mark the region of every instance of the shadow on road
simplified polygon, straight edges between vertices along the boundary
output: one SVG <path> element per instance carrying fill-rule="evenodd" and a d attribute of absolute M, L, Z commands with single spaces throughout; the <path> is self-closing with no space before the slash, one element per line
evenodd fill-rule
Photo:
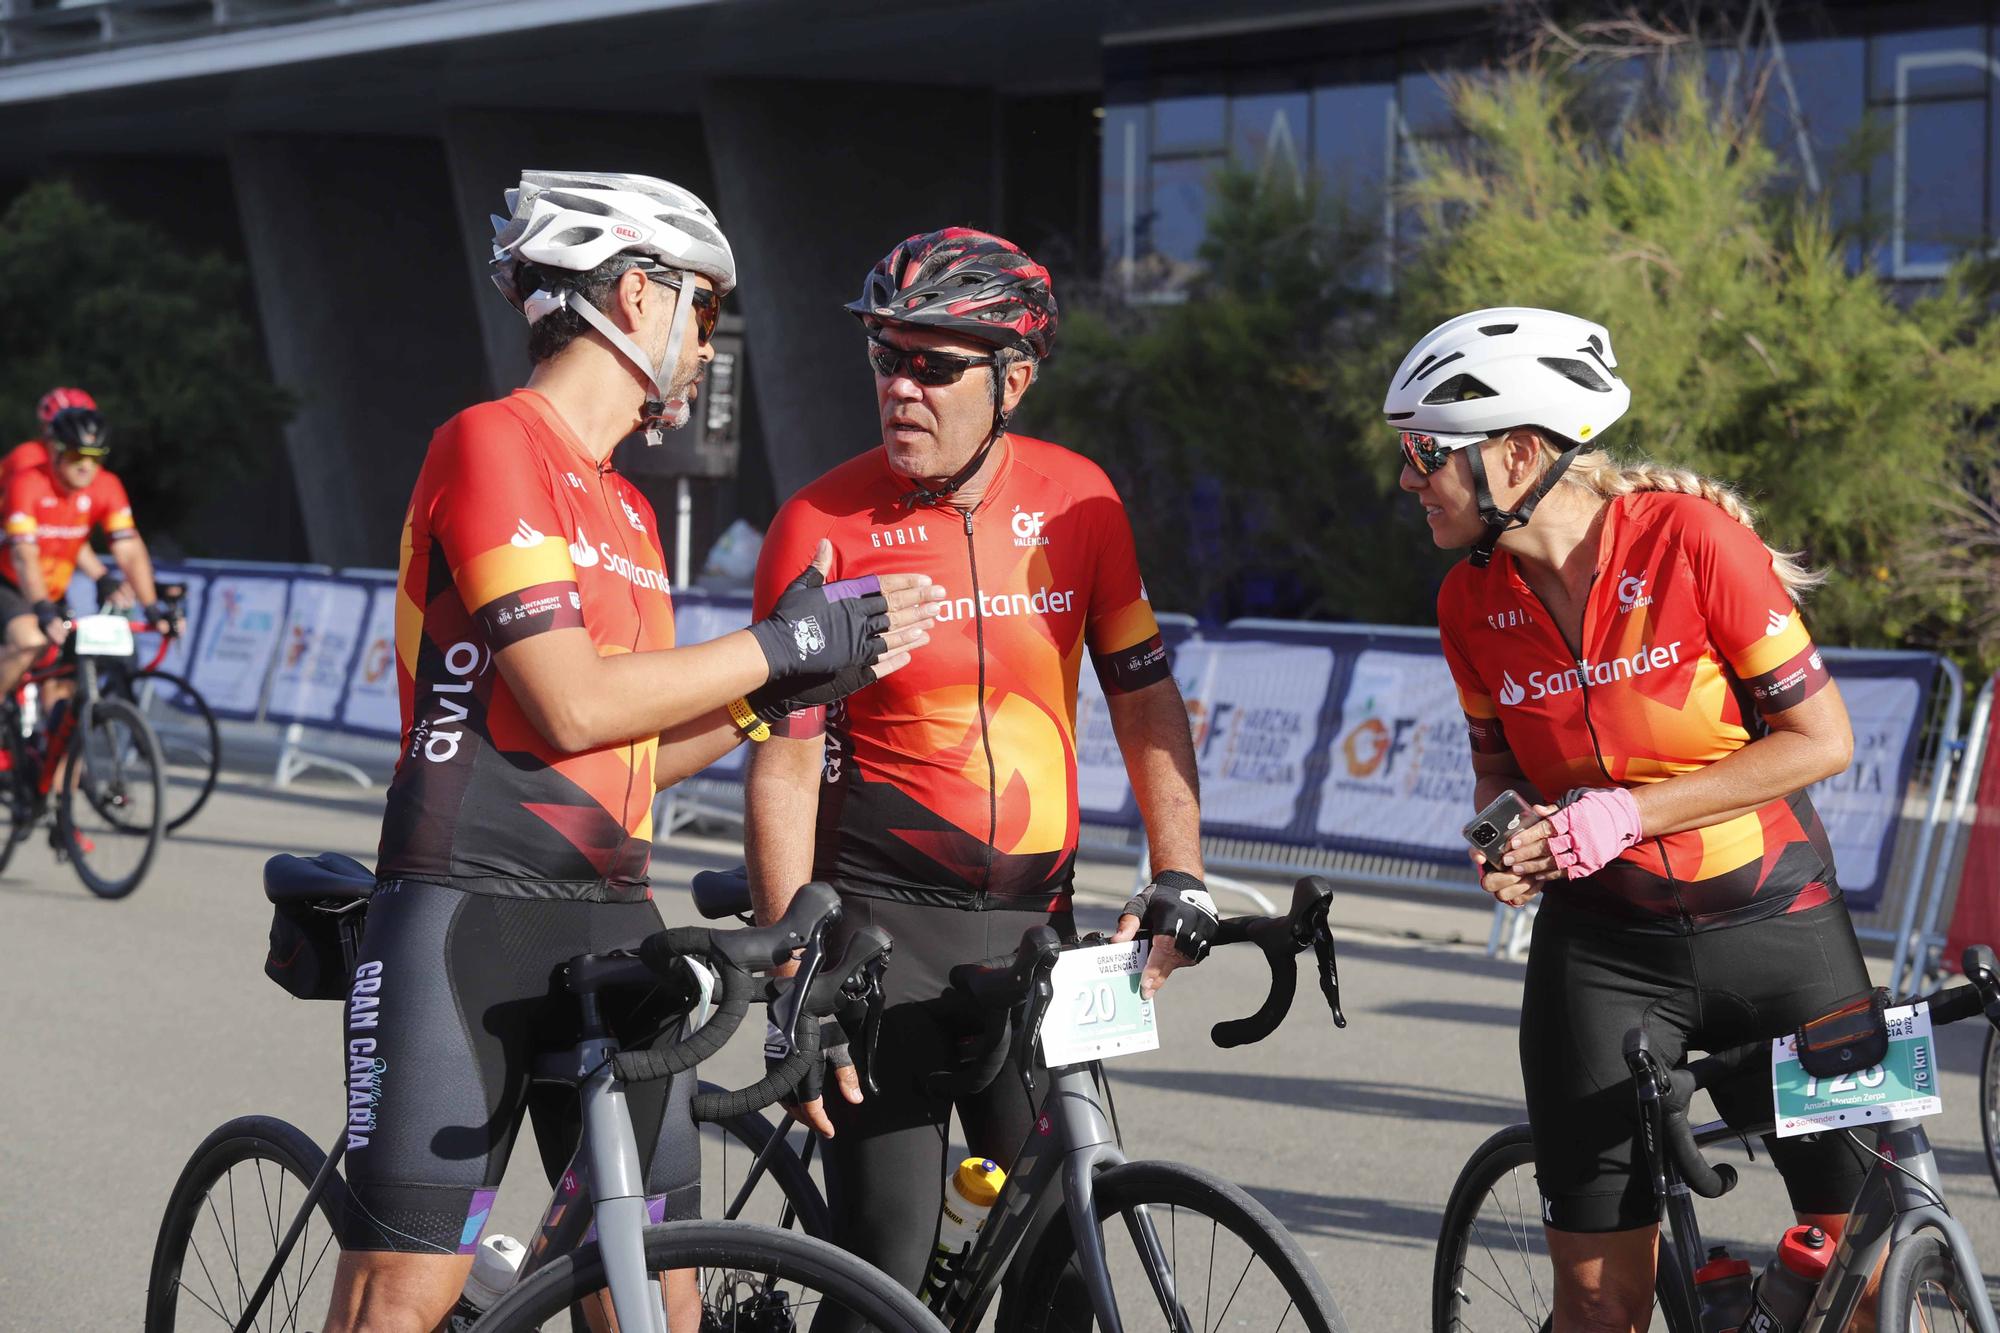
<path fill-rule="evenodd" d="M 1513 1029 L 1519 1025 L 1519 1006 L 1493 1005 L 1443 1001 L 1411 1000 L 1382 1006 L 1371 1011 L 1379 1014 L 1451 1022 L 1491 1025 Z"/>
<path fill-rule="evenodd" d="M 1516 1099 L 1443 1092 L 1407 1085 L 1300 1076 L 1141 1070 L 1120 1071 L 1116 1082 L 1264 1103 L 1280 1103 L 1313 1109 L 1405 1119 L 1440 1120 L 1500 1127 L 1525 1118 L 1525 1109 Z"/>
<path fill-rule="evenodd" d="M 1298 1236 L 1321 1235 L 1353 1237 L 1408 1248 L 1429 1248 L 1434 1245 L 1442 1220 L 1442 1203 L 1418 1206 L 1383 1199 L 1319 1194 L 1275 1188 L 1246 1187 L 1290 1231 Z M 1328 1282 L 1338 1284 L 1343 1274 L 1322 1269 Z"/>

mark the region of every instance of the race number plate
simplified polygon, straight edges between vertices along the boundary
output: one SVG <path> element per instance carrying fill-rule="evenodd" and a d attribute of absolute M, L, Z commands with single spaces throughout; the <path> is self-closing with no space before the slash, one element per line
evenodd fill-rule
<path fill-rule="evenodd" d="M 1887 1009 L 1885 1018 L 1890 1037 L 1889 1053 L 1878 1066 L 1831 1078 L 1815 1078 L 1801 1067 L 1795 1051 L 1796 1036 L 1775 1039 L 1772 1051 L 1774 1110 L 1777 1135 L 1788 1137 L 1891 1120 L 1930 1116 L 1941 1111 L 1935 1047 L 1928 1004 Z"/>
<path fill-rule="evenodd" d="M 130 657 L 134 651 L 134 639 L 130 620 L 118 615 L 89 615 L 77 618 L 73 623 L 73 632 L 76 653 L 81 656 L 106 657 Z"/>
<path fill-rule="evenodd" d="M 1150 952 L 1150 941 L 1137 941 L 1068 950 L 1060 954 L 1051 972 L 1053 991 L 1042 1026 L 1041 1041 L 1046 1064 L 1054 1068 L 1159 1048 L 1155 1004 L 1140 997 L 1140 977 Z"/>

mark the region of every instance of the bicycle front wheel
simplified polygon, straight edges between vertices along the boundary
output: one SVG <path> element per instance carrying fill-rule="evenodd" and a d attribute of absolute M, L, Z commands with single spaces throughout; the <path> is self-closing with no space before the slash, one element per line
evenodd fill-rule
<path fill-rule="evenodd" d="M 1924 1230 L 1894 1246 L 1883 1268 L 1880 1286 L 1880 1326 L 1884 1333 L 1948 1333 L 1979 1328 L 1970 1304 L 1971 1297 L 1960 1277 L 1949 1243 L 1938 1233 Z"/>
<path fill-rule="evenodd" d="M 804 1333 L 823 1309 L 849 1326 L 871 1328 L 886 1333 L 942 1333 L 942 1327 L 915 1297 L 874 1268 L 819 1239 L 742 1222 L 692 1221 L 649 1226 L 644 1231 L 647 1272 L 693 1269 L 700 1272 L 704 1330 L 735 1330 L 748 1333 Z M 480 1320 L 481 1333 L 529 1333 L 534 1330 L 571 1330 L 568 1311 L 579 1303 L 607 1295 L 607 1280 L 598 1246 L 594 1243 L 557 1258 L 508 1293 Z"/>
<path fill-rule="evenodd" d="M 1209 1173 L 1170 1162 L 1133 1162 L 1110 1168 L 1094 1177 L 1094 1200 L 1113 1297 L 1126 1330 L 1159 1328 L 1200 1333 L 1245 1329 L 1276 1333 L 1345 1333 L 1344 1321 L 1319 1275 L 1290 1234 L 1243 1189 Z M 1003 1297 L 998 1327 L 1008 1333 L 1083 1333 L 1095 1325 L 1095 1316 L 1077 1259 L 1075 1240 L 1066 1215 L 1051 1222 L 1022 1272 Z"/>
<path fill-rule="evenodd" d="M 1981 1124 L 1988 1166 L 1996 1185 L 2000 1190 L 2000 1029 L 1992 1029 L 1988 1032 L 1980 1080 L 1981 1100 Z"/>
<path fill-rule="evenodd" d="M 335 1172 L 326 1191 L 307 1209 L 307 1193 L 325 1161 L 325 1153 L 296 1127 L 271 1117 L 247 1116 L 216 1129 L 193 1154 L 173 1189 L 160 1229 L 150 1271 L 144 1333 L 231 1328 L 240 1323 L 248 1301 L 273 1266 L 282 1239 L 304 1212 L 304 1226 L 251 1326 L 261 1329 L 318 1328 L 328 1310 L 340 1254 L 338 1221 L 345 1196 L 344 1181 Z"/>
<path fill-rule="evenodd" d="M 106 697 L 86 704 L 69 743 L 57 820 L 59 841 L 86 886 L 101 897 L 118 898 L 130 893 L 143 879 L 163 834 L 165 792 L 164 765 L 155 736 L 135 707 L 123 699 Z"/>
<path fill-rule="evenodd" d="M 219 723 L 205 699 L 186 679 L 171 672 L 156 670 L 125 678 L 125 688 L 152 726 L 159 741 L 167 773 L 167 796 L 164 829 L 170 833 L 182 827 L 199 813 L 215 789 L 221 771 L 222 753 Z"/>

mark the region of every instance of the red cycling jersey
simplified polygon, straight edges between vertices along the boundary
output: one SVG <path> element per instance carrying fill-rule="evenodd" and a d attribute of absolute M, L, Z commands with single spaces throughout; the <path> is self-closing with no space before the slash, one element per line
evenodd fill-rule
<path fill-rule="evenodd" d="M 102 467 L 86 488 L 71 491 L 54 472 L 46 446 L 37 440 L 17 446 L 0 461 L 0 481 L 5 481 L 6 535 L 9 543 L 34 542 L 47 598 L 59 601 L 68 588 L 79 554 L 94 527 L 114 540 L 136 531 L 129 500 L 118 477 Z M 0 561 L 0 577 L 17 586 L 19 581 L 11 560 Z"/>
<path fill-rule="evenodd" d="M 669 584 L 653 511 L 640 492 L 608 465 L 595 462 L 540 393 L 524 390 L 466 410 L 437 430 L 419 475 L 402 535 L 396 633 L 404 744 L 387 797 L 378 873 L 384 880 L 408 878 L 501 895 L 617 902 L 646 898 L 656 735 L 573 754 L 558 751 L 536 730 L 494 665 L 494 652 L 551 629 L 582 627 L 601 656 L 671 648 L 674 640 Z"/>
<path fill-rule="evenodd" d="M 781 509 L 766 539 L 757 571 L 756 615 L 768 615 L 782 589 L 808 564 L 821 537 L 833 542 L 833 579 L 897 572 L 928 573 L 947 593 L 927 645 L 903 669 L 830 709 L 814 871 L 848 892 L 956 907 L 1056 905 L 1068 892 L 1079 824 L 1074 726 L 1078 672 L 1086 645 L 1108 692 L 1130 691 L 1166 678 L 1169 667 L 1138 567 L 1129 520 L 1114 487 L 1096 464 L 1054 444 L 1010 434 L 991 484 L 972 509 L 910 507 L 911 482 L 893 471 L 880 447 L 850 460 L 801 491 Z M 815 734 L 821 717 L 815 710 L 791 718 L 790 735 Z"/>
<path fill-rule="evenodd" d="M 1578 787 L 1636 786 L 1706 767 L 1765 733 L 1763 718 L 1801 703 L 1830 678 L 1760 539 L 1717 505 L 1695 496 L 1642 491 L 1614 499 L 1606 507 L 1595 574 L 1583 608 L 1580 657 L 1575 655 L 1504 549 L 1484 571 L 1462 562 L 1446 577 L 1437 606 L 1445 656 L 1456 681 L 1475 752 L 1511 752 L 1526 777 L 1551 801 Z M 1712 826 L 1643 840 L 1592 877 L 1561 890 L 1577 908 L 1677 932 L 1726 925 L 1816 906 L 1837 894 L 1830 844 L 1809 797 L 1798 792 Z"/>

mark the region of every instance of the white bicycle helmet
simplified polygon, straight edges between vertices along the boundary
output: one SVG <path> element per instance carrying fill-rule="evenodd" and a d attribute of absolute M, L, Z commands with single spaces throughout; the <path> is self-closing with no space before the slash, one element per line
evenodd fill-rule
<path fill-rule="evenodd" d="M 644 372 L 656 395 L 646 406 L 648 442 L 659 443 L 659 424 L 668 418 L 673 357 L 684 333 L 692 300 L 679 300 L 669 332 L 667 364 L 655 366 L 636 344 L 570 286 L 547 284 L 550 269 L 586 274 L 624 255 L 634 265 L 706 276 L 720 298 L 735 288 L 736 272 L 733 252 L 711 209 L 693 193 L 659 178 L 623 173 L 526 171 L 518 187 L 506 192 L 507 217 L 493 216 L 493 282 L 532 325 L 557 309 L 571 308 Z M 522 291 L 522 264 L 538 266 L 541 283 Z M 686 404 L 681 401 L 676 417 L 685 420 Z"/>
<path fill-rule="evenodd" d="M 1436 456 L 1482 443 L 1496 433 L 1519 427 L 1537 427 L 1566 447 L 1536 489 L 1511 513 L 1494 506 L 1480 453 L 1470 454 L 1480 514 L 1487 529 L 1470 553 L 1474 566 L 1485 566 L 1501 533 L 1525 522 L 1575 458 L 1630 408 L 1630 389 L 1618 376 L 1609 333 L 1603 326 L 1571 315 L 1536 308 L 1506 307 L 1475 311 L 1445 322 L 1418 341 L 1396 370 L 1382 408 L 1388 423 L 1406 435 L 1419 437 L 1426 451 Z"/>

